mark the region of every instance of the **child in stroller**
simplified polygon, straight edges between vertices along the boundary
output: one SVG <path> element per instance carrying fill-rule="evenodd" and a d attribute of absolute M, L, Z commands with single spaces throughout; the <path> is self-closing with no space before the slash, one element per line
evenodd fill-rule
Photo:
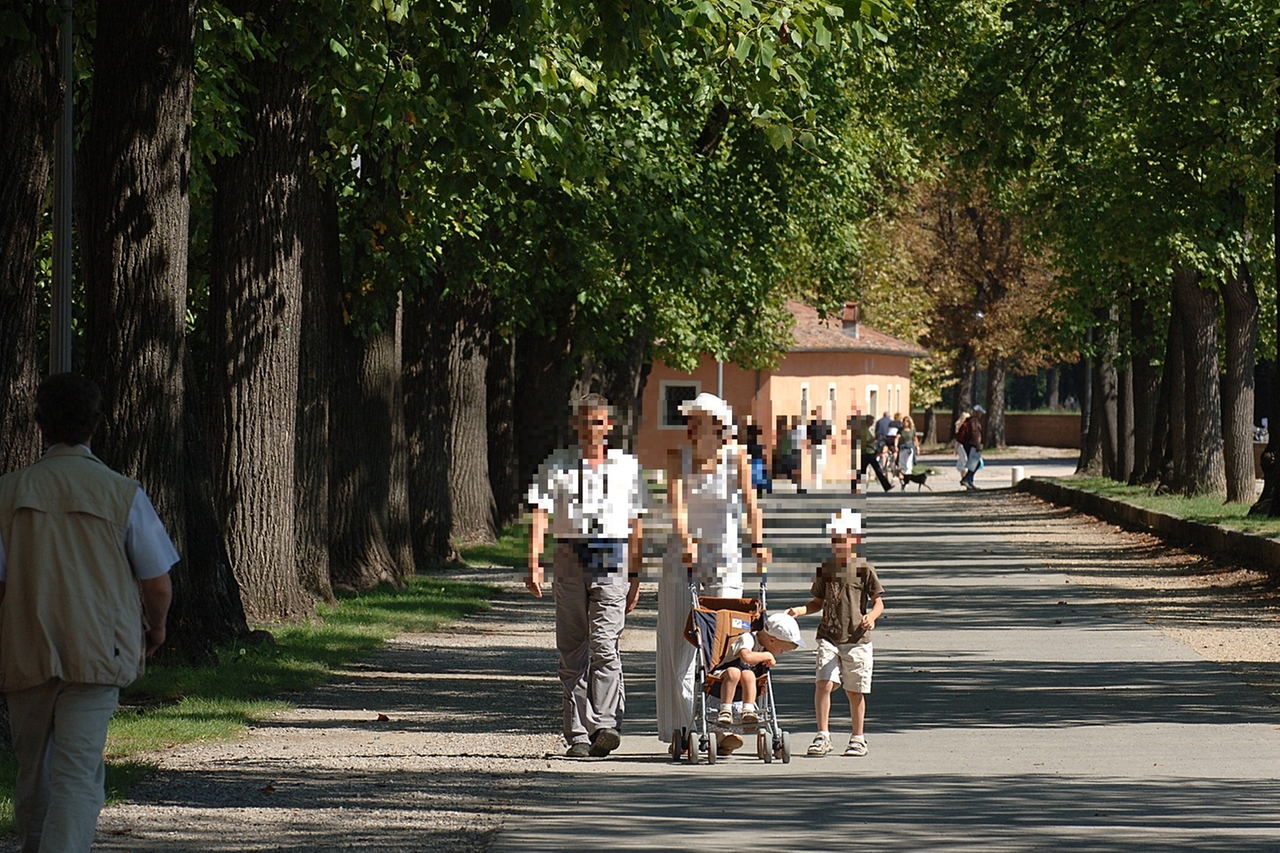
<path fill-rule="evenodd" d="M 732 704 L 740 685 L 742 693 L 741 721 L 745 731 L 753 732 L 759 720 L 755 704 L 757 693 L 757 677 L 763 675 L 765 670 L 775 664 L 777 657 L 787 652 L 804 646 L 796 620 L 785 613 L 772 613 L 767 616 L 762 630 L 739 634 L 729 645 L 720 661 L 711 671 L 711 676 L 719 678 L 721 703 L 717 719 L 717 725 L 729 726 L 734 724 Z"/>

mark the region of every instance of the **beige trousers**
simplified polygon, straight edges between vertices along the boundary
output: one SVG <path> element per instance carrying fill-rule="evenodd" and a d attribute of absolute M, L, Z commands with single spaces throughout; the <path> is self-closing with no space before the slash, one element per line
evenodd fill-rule
<path fill-rule="evenodd" d="M 104 801 L 105 767 L 103 757 L 108 723 L 118 703 L 119 687 L 65 682 L 55 679 L 40 686 L 6 694 L 14 751 L 19 763 L 15 803 L 15 821 L 22 853 L 88 853 L 94 840 L 97 820 Z"/>

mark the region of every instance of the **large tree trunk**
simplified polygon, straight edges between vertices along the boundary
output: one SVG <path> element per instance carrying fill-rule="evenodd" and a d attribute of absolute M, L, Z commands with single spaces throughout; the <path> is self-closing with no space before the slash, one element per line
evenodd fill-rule
<path fill-rule="evenodd" d="M 1098 421 L 1095 415 L 1094 370 L 1094 360 L 1092 354 L 1094 329 L 1091 325 L 1086 331 L 1086 342 L 1085 355 L 1079 365 L 1080 411 L 1081 441 L 1076 473 L 1096 476 L 1101 470 L 1101 453 L 1099 439 Z"/>
<path fill-rule="evenodd" d="M 1258 501 L 1250 510 L 1250 514 L 1265 514 L 1271 516 L 1280 516 L 1280 500 L 1273 499 L 1280 488 L 1280 466 L 1277 462 L 1277 457 L 1280 453 L 1280 352 L 1277 361 L 1277 381 L 1273 382 L 1271 411 L 1268 421 L 1268 443 L 1263 454 L 1262 465 L 1265 477 L 1263 492 Z M 1277 120 L 1273 140 L 1273 238 L 1273 257 L 1274 291 L 1276 295 L 1276 332 L 1280 336 L 1280 110 L 1276 111 Z"/>
<path fill-rule="evenodd" d="M 922 439 L 922 445 L 933 445 L 939 443 L 937 432 L 937 414 L 934 406 L 930 405 L 925 409 L 924 426 L 924 435 Z"/>
<path fill-rule="evenodd" d="M 954 393 L 954 403 L 948 440 L 954 437 L 957 424 L 962 413 L 971 411 L 974 401 L 974 374 L 978 361 L 976 354 L 971 346 L 965 345 L 961 350 L 957 358 L 957 373 L 959 380 Z M 872 412 L 873 417 L 877 416 Z"/>
<path fill-rule="evenodd" d="M 1155 330 L 1145 299 L 1132 299 L 1130 305 L 1130 324 L 1132 340 L 1132 403 L 1133 465 L 1129 483 L 1148 482 L 1153 443 L 1159 439 L 1161 446 L 1160 454 L 1163 455 L 1164 434 L 1163 429 L 1167 429 L 1167 418 L 1157 440 L 1157 422 L 1160 418 L 1161 376 L 1159 369 L 1153 363 L 1155 355 Z"/>
<path fill-rule="evenodd" d="M 1052 411 L 1057 411 L 1060 407 L 1060 370 L 1059 366 L 1055 364 L 1048 372 L 1046 382 L 1047 386 L 1046 393 L 1046 407 Z"/>
<path fill-rule="evenodd" d="M 1228 502 L 1252 503 L 1256 496 L 1253 445 L 1255 377 L 1254 373 L 1258 332 L 1258 299 L 1249 268 L 1242 262 L 1228 274 L 1223 282 L 1224 323 L 1226 368 L 1222 389 L 1224 408 L 1224 444 L 1227 496 Z"/>
<path fill-rule="evenodd" d="M 495 502 L 495 519 L 499 529 L 518 519 L 521 503 L 521 485 L 518 478 L 515 419 L 515 378 L 516 352 L 514 339 L 495 332 L 491 339 L 486 384 L 488 399 L 488 414 L 487 418 L 489 479 Z"/>
<path fill-rule="evenodd" d="M 331 366 L 330 342 L 346 332 L 342 326 L 342 281 L 337 202 L 332 186 L 322 186 L 316 176 L 309 174 L 301 189 L 309 198 L 307 205 L 318 212 L 305 223 L 311 232 L 306 242 L 315 248 L 303 256 L 301 315 L 299 321 L 299 361 L 294 500 L 297 575 L 304 589 L 319 599 L 331 603 L 334 599 L 330 577 L 329 529 L 329 449 Z"/>
<path fill-rule="evenodd" d="M 538 468 L 554 449 L 570 445 L 575 440 L 572 433 L 569 408 L 570 394 L 575 380 L 569 348 L 568 325 L 566 321 L 557 326 L 557 334 L 548 337 L 526 332 L 517 339 L 520 355 L 517 365 L 516 408 L 516 425 L 518 449 L 519 480 L 523 487 L 531 482 Z"/>
<path fill-rule="evenodd" d="M 387 509 L 388 514 L 387 527 L 388 549 L 403 579 L 416 574 L 416 564 L 413 553 L 412 528 L 408 492 L 408 449 L 406 429 L 403 375 L 403 336 L 404 324 L 403 293 L 398 298 L 395 321 L 394 361 L 389 369 L 390 393 L 390 437 Z"/>
<path fill-rule="evenodd" d="M 477 287 L 465 298 L 445 297 L 460 304 L 454 318 L 447 381 L 449 390 L 451 423 L 450 438 L 451 453 L 450 488 L 452 508 L 451 537 L 457 545 L 496 541 L 494 499 L 489 480 L 488 455 L 486 378 L 489 340 L 493 330 L 493 309 L 491 296 Z"/>
<path fill-rule="evenodd" d="M 1188 495 L 1226 495 L 1226 477 L 1223 453 L 1217 336 L 1218 298 L 1216 291 L 1200 286 L 1200 272 L 1181 267 L 1174 275 L 1174 298 L 1180 309 L 1182 336 L 1186 362 L 1185 475 L 1183 490 Z"/>
<path fill-rule="evenodd" d="M 1117 469 L 1113 476 L 1118 481 L 1128 483 L 1135 466 L 1135 433 L 1134 368 L 1131 360 L 1117 374 L 1117 410 L 1118 414 L 1117 427 Z"/>
<path fill-rule="evenodd" d="M 400 585 L 402 569 L 392 554 L 387 535 L 394 382 L 390 372 L 395 369 L 395 338 L 394 315 L 389 309 L 380 329 L 359 337 L 349 329 L 334 340 L 333 381 L 330 392 L 330 578 L 335 587 L 364 590 L 386 583 Z"/>
<path fill-rule="evenodd" d="M 32 12 L 18 11 L 31 35 L 31 42 L 10 38 L 0 39 L 0 150 L 5 153 L 0 159 L 0 341 L 4 342 L 0 349 L 0 475 L 34 462 L 41 447 L 32 416 L 35 388 L 39 378 L 35 284 L 35 253 L 50 171 L 49 155 L 60 98 L 56 67 L 57 33 L 41 3 Z"/>
<path fill-rule="evenodd" d="M 408 493 L 415 559 L 419 566 L 458 559 L 451 543 L 452 515 L 449 474 L 451 466 L 451 424 L 449 390 L 447 382 L 451 336 L 445 332 L 453 323 L 440 315 L 439 287 L 428 286 L 405 305 L 403 357 L 402 363 L 408 457 Z"/>
<path fill-rule="evenodd" d="M 1006 359 L 1002 356 L 993 356 L 988 363 L 987 375 L 988 379 L 986 401 L 986 428 L 984 432 L 984 445 L 988 448 L 998 448 L 1006 446 L 1005 418 L 1006 400 Z"/>
<path fill-rule="evenodd" d="M 1161 489 L 1178 492 L 1184 489 L 1186 481 L 1187 459 L 1187 372 L 1183 314 L 1177 299 L 1173 299 L 1169 328 L 1170 338 L 1165 371 L 1167 379 L 1168 399 L 1168 464 L 1161 469 Z"/>
<path fill-rule="evenodd" d="M 1102 476 L 1118 479 L 1119 464 L 1118 455 L 1118 385 L 1115 360 L 1118 343 L 1118 333 L 1115 308 L 1113 307 L 1099 311 L 1099 319 L 1106 324 L 1103 342 L 1103 350 L 1095 361 L 1095 379 L 1093 384 L 1094 408 L 1095 417 L 1100 418 L 1098 437 L 1102 461 Z"/>
<path fill-rule="evenodd" d="M 219 503 L 230 554 L 247 613 L 255 621 L 290 620 L 306 617 L 312 607 L 299 582 L 295 551 L 295 470 L 300 320 L 305 254 L 320 249 L 305 242 L 316 231 L 306 225 L 320 213 L 310 206 L 302 185 L 311 180 L 310 112 L 301 76 L 287 65 L 259 60 L 250 65 L 240 124 L 246 135 L 237 154 L 221 159 L 212 170 L 215 187 L 211 246 L 212 268 L 210 291 L 215 406 L 212 433 Z"/>

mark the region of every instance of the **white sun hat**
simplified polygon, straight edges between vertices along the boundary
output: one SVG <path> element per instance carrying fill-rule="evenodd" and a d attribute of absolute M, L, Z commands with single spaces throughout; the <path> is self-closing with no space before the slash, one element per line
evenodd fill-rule
<path fill-rule="evenodd" d="M 681 403 L 678 409 L 681 414 L 687 416 L 695 412 L 703 413 L 711 416 L 728 428 L 731 435 L 736 434 L 731 407 L 722 399 L 714 394 L 707 392 L 702 392 L 692 399 Z"/>
<path fill-rule="evenodd" d="M 784 612 L 775 612 L 767 615 L 764 624 L 764 630 L 777 639 L 795 644 L 799 648 L 806 647 L 795 618 Z"/>
<path fill-rule="evenodd" d="M 842 508 L 837 514 L 833 515 L 826 529 L 828 534 L 849 534 L 858 535 L 863 534 L 861 514 L 848 508 Z"/>

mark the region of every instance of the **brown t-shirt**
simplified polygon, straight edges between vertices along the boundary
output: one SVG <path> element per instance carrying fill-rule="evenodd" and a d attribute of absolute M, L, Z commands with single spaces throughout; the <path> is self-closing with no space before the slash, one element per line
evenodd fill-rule
<path fill-rule="evenodd" d="M 863 561 L 854 573 L 852 566 L 848 578 L 839 578 L 840 566 L 833 558 L 828 558 L 819 569 L 810 591 L 811 595 L 823 601 L 822 617 L 817 632 L 817 638 L 838 645 L 870 642 L 871 631 L 863 631 L 860 624 L 863 615 L 871 608 L 871 601 L 882 596 L 884 591 L 873 566 Z"/>

